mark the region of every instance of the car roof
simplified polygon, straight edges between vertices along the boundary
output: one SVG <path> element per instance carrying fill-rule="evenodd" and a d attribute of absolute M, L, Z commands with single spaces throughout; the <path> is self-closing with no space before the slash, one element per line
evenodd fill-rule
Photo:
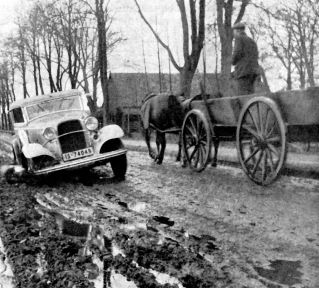
<path fill-rule="evenodd" d="M 21 99 L 16 101 L 11 104 L 9 110 L 12 110 L 16 108 L 28 106 L 28 105 L 41 102 L 47 100 L 54 98 L 60 98 L 72 96 L 78 96 L 82 95 L 82 92 L 76 89 L 72 89 L 74 90 L 61 91 L 53 93 L 36 96 L 30 97 L 31 98 Z"/>

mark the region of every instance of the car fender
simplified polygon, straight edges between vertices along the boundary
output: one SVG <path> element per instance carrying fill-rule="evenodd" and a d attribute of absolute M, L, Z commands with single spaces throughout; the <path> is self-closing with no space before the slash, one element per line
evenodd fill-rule
<path fill-rule="evenodd" d="M 100 151 L 101 148 L 103 144 L 109 140 L 118 138 L 122 138 L 124 136 L 124 132 L 120 126 L 113 124 L 105 126 L 99 130 L 99 136 L 97 140 L 95 140 L 95 151 Z"/>
<path fill-rule="evenodd" d="M 21 148 L 21 144 L 18 138 L 16 136 L 12 141 L 11 143 L 13 152 L 14 153 L 15 161 L 18 163 L 16 164 L 21 164 L 21 152 L 22 154 Z"/>
<path fill-rule="evenodd" d="M 41 145 L 37 143 L 31 143 L 23 145 L 22 150 L 23 153 L 25 157 L 29 159 L 40 156 L 49 156 L 55 159 L 55 157 L 49 150 L 45 148 Z"/>

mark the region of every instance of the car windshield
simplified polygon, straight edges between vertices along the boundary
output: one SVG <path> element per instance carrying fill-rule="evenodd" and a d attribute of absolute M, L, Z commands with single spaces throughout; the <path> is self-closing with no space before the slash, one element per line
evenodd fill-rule
<path fill-rule="evenodd" d="M 27 112 L 29 119 L 30 120 L 34 118 L 41 117 L 41 116 L 60 111 L 71 110 L 80 110 L 81 106 L 80 97 L 68 97 L 70 98 L 65 98 L 51 99 L 47 101 L 42 102 L 26 107 Z"/>

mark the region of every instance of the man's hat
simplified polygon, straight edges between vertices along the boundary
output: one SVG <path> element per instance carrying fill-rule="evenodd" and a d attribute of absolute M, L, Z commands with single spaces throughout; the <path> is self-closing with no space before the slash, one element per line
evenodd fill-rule
<path fill-rule="evenodd" d="M 234 29 L 241 30 L 245 30 L 245 24 L 241 22 L 237 22 L 239 23 L 234 24 L 232 28 L 232 29 L 236 30 Z"/>

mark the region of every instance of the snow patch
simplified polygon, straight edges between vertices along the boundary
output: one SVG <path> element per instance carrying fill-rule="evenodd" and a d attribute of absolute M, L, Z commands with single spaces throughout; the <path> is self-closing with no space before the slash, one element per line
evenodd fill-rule
<path fill-rule="evenodd" d="M 92 258 L 92 263 L 97 265 L 99 270 L 99 274 L 97 278 L 93 280 L 90 280 L 90 282 L 94 283 L 94 287 L 97 288 L 104 288 L 103 283 L 103 270 L 104 266 L 103 265 L 103 261 L 102 261 L 94 254 Z"/>
<path fill-rule="evenodd" d="M 158 272 L 154 270 L 150 269 L 149 271 L 155 276 L 157 282 L 162 285 L 168 284 L 172 285 L 176 285 L 180 288 L 184 288 L 184 287 L 178 279 L 167 274 Z"/>
<path fill-rule="evenodd" d="M 133 203 L 128 205 L 128 208 L 133 211 L 139 213 L 141 213 L 145 211 L 147 207 L 147 204 L 144 202 L 136 202 L 138 203 Z"/>
<path fill-rule="evenodd" d="M 119 246 L 118 246 L 114 243 L 112 243 L 112 253 L 113 257 L 114 257 L 118 255 L 123 255 L 121 256 L 126 257 L 125 252 L 124 254 L 123 250 L 120 249 Z"/>
<path fill-rule="evenodd" d="M 137 288 L 137 287 L 133 281 L 128 281 L 126 277 L 120 274 L 114 272 L 116 271 L 112 270 L 111 273 L 111 278 L 110 276 L 111 283 L 111 287 L 114 288 Z"/>
<path fill-rule="evenodd" d="M 14 281 L 14 276 L 13 271 L 7 259 L 4 246 L 1 237 L 0 239 L 0 287 L 3 288 L 13 288 L 15 287 L 13 283 Z"/>

